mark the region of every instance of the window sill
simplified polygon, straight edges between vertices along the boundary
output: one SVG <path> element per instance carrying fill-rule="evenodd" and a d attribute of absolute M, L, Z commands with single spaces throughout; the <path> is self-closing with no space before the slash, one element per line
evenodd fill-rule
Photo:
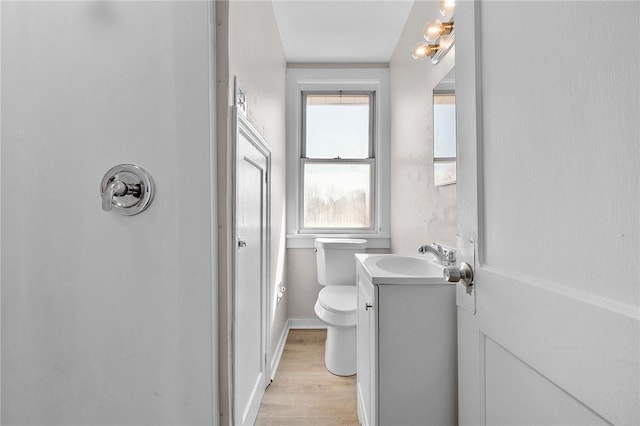
<path fill-rule="evenodd" d="M 383 249 L 387 249 L 391 247 L 391 239 L 389 235 L 385 234 L 287 234 L 286 243 L 286 248 L 315 248 L 314 244 L 315 238 L 360 238 L 368 240 L 367 248 Z"/>

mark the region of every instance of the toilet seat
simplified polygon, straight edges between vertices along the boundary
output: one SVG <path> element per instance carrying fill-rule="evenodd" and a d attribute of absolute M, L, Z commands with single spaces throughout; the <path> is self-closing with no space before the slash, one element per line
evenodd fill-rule
<path fill-rule="evenodd" d="M 331 286 L 325 287 L 319 292 L 315 307 L 315 312 L 319 318 L 328 324 L 334 326 L 351 327 L 356 325 L 357 315 L 357 289 L 354 284 L 353 286 Z"/>

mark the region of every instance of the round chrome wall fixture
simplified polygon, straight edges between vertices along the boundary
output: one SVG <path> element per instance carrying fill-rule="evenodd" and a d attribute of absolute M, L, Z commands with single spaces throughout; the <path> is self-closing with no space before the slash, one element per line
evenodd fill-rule
<path fill-rule="evenodd" d="M 120 164 L 110 169 L 105 175 L 102 180 L 100 189 L 102 200 L 102 209 L 105 211 L 114 211 L 120 214 L 129 216 L 138 214 L 144 211 L 151 203 L 153 199 L 155 191 L 155 186 L 152 177 L 146 170 L 139 166 L 134 164 Z"/>

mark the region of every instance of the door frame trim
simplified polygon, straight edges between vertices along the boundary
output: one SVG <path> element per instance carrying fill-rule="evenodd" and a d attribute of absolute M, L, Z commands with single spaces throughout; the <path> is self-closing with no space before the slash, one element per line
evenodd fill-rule
<path fill-rule="evenodd" d="M 235 300 L 237 259 L 236 245 L 238 240 L 236 215 L 237 211 L 237 197 L 238 193 L 237 180 L 238 143 L 240 134 L 244 135 L 249 142 L 266 158 L 266 180 L 265 184 L 266 190 L 263 208 L 265 213 L 264 250 L 262 254 L 264 268 L 262 272 L 264 297 L 262 301 L 263 317 L 263 328 L 262 333 L 264 356 L 265 387 L 271 377 L 271 364 L 268 359 L 270 354 L 271 338 L 271 317 L 269 313 L 269 302 L 272 296 L 270 281 L 270 269 L 271 215 L 271 149 L 267 142 L 240 111 L 237 106 L 232 106 L 232 126 L 233 136 L 231 169 L 233 178 L 231 186 L 232 200 L 231 199 L 232 251 L 231 284 L 230 288 L 231 296 L 230 316 L 231 322 L 229 326 L 230 338 L 229 350 L 231 357 L 231 362 L 229 367 L 230 381 L 229 397 L 231 404 L 231 409 L 229 415 L 232 424 L 236 424 L 235 413 L 235 380 L 236 376 L 235 365 L 236 356 L 235 351 Z"/>

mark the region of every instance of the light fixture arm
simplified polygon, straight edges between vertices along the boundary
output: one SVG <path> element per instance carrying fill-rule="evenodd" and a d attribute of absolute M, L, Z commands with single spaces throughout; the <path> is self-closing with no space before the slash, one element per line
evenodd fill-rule
<path fill-rule="evenodd" d="M 445 22 L 441 24 L 441 35 L 450 35 L 454 28 L 454 21 L 448 21 L 450 22 Z"/>

